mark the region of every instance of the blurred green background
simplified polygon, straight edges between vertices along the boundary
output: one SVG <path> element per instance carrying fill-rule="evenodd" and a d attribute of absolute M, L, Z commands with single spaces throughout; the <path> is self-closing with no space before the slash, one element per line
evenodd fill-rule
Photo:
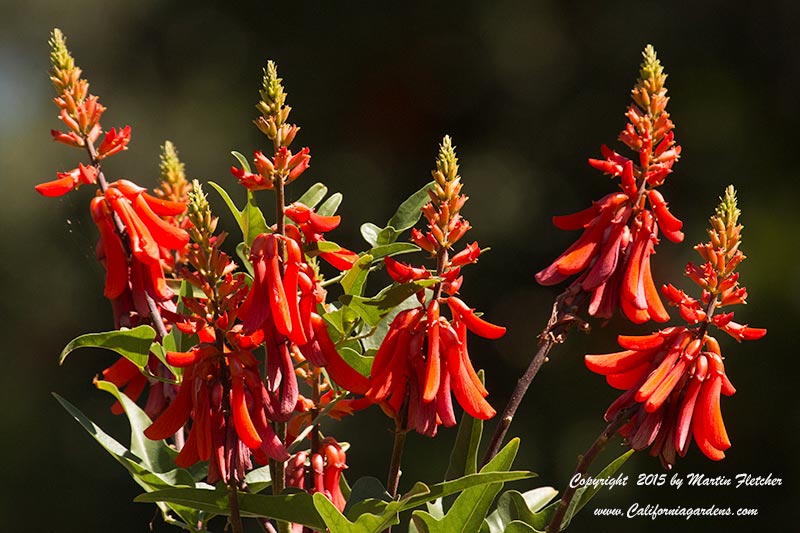
<path fill-rule="evenodd" d="M 473 238 L 492 249 L 467 274 L 462 293 L 467 301 L 510 330 L 499 342 L 473 344 L 476 365 L 487 369 L 490 400 L 500 409 L 525 366 L 559 288 L 539 288 L 532 278 L 577 236 L 553 228 L 550 216 L 578 211 L 614 186 L 586 164 L 604 142 L 614 145 L 645 44 L 653 43 L 669 75 L 670 106 L 683 156 L 662 190 L 685 225 L 686 243 L 663 242 L 652 262 L 657 281 L 688 284 L 681 274 L 725 185 L 736 183 L 743 213 L 745 262 L 740 270 L 751 299 L 736 317 L 770 330 L 765 340 L 744 345 L 722 338 L 728 373 L 739 392 L 722 403 L 733 446 L 724 462 L 710 463 L 693 447 L 676 471 L 731 475 L 742 472 L 783 477 L 783 486 L 770 488 L 622 488 L 601 495 L 573 522 L 573 531 L 794 531 L 798 474 L 797 328 L 800 296 L 797 283 L 797 166 L 789 156 L 797 150 L 800 8 L 794 1 L 698 2 L 686 9 L 669 2 L 480 1 L 420 3 L 200 1 L 3 0 L 0 21 L 0 175 L 4 200 L 0 213 L 3 347 L 0 530 L 16 532 L 146 532 L 154 508 L 132 502 L 139 488 L 50 397 L 55 390 L 123 440 L 126 424 L 108 413 L 109 398 L 91 387 L 91 378 L 115 358 L 104 352 L 78 351 L 59 369 L 55 359 L 65 343 L 82 332 L 109 330 L 113 322 L 102 294 L 102 269 L 94 260 L 95 229 L 88 214 L 89 189 L 53 201 L 36 195 L 33 186 L 75 166 L 78 152 L 50 142 L 49 129 L 59 127 L 48 77 L 48 32 L 60 26 L 80 66 L 108 109 L 103 124 L 133 126 L 131 150 L 107 162 L 106 173 L 152 186 L 157 176 L 158 148 L 166 138 L 175 142 L 191 176 L 232 186 L 230 149 L 248 153 L 267 144 L 251 122 L 265 59 L 277 60 L 301 134 L 297 144 L 311 147 L 312 167 L 289 192 L 295 198 L 316 179 L 343 193 L 342 226 L 331 237 L 357 250 L 364 249 L 357 230 L 362 221 L 385 222 L 401 200 L 427 181 L 442 135 L 451 133 L 458 148 Z M 541 477 L 516 489 L 550 484 L 563 489 L 577 458 L 603 428 L 602 413 L 617 394 L 582 366 L 582 354 L 614 351 L 616 333 L 650 332 L 615 319 L 607 327 L 595 326 L 591 337 L 573 334 L 536 380 L 511 431 L 524 439 L 516 467 L 537 470 Z M 383 479 L 391 446 L 390 423 L 374 408 L 329 430 L 351 444 L 349 479 L 371 474 Z M 633 504 L 748 506 L 760 509 L 757 518 L 632 520 L 592 517 L 596 506 Z M 434 483 L 442 477 L 455 430 L 443 430 L 434 443 L 414 434 L 409 440 L 401 489 L 418 479 Z M 633 484 L 638 474 L 661 472 L 657 461 L 641 453 L 625 466 Z M 156 518 L 155 531 L 170 530 Z"/>

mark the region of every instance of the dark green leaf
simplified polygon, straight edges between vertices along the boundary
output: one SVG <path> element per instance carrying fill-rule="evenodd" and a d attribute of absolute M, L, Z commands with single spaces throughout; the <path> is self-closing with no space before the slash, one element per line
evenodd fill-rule
<path fill-rule="evenodd" d="M 334 216 L 337 210 L 340 205 L 343 198 L 342 194 L 337 192 L 330 196 L 316 211 L 319 215 L 326 216 Z"/>
<path fill-rule="evenodd" d="M 243 493 L 239 492 L 237 496 L 241 517 L 265 517 L 299 523 L 316 530 L 324 530 L 325 525 L 320 516 L 315 509 L 311 495 L 305 492 L 298 492 L 277 496 Z M 134 502 L 157 502 L 162 501 L 175 503 L 215 514 L 230 515 L 229 501 L 225 490 L 212 490 L 189 488 L 174 488 L 138 495 Z"/>
<path fill-rule="evenodd" d="M 296 201 L 310 208 L 314 208 L 325 196 L 328 190 L 326 186 L 321 183 L 315 183 Z"/>
<path fill-rule="evenodd" d="M 163 441 L 155 441 L 151 444 L 133 442 L 133 447 L 137 448 L 144 457 L 140 457 L 111 437 L 95 424 L 78 409 L 62 397 L 54 393 L 53 394 L 58 401 L 111 456 L 127 469 L 135 481 L 148 492 L 178 486 L 195 486 L 195 475 L 186 470 L 175 468 L 172 458 L 178 454 Z M 141 427 L 145 420 L 149 420 L 134 403 L 116 389 L 111 383 L 104 388 L 115 395 L 122 404 L 133 426 Z M 170 509 L 188 524 L 197 524 L 202 518 L 195 510 L 183 506 L 159 504 L 166 520 L 173 520 L 169 515 Z M 153 471 L 149 465 L 157 467 L 159 471 Z M 139 438 L 144 439 L 140 433 Z"/>
<path fill-rule="evenodd" d="M 477 472 L 477 456 L 482 434 L 483 425 L 483 421 L 475 418 L 464 412 L 460 421 L 456 440 L 451 453 L 448 467 L 445 476 L 445 480 L 451 480 L 465 475 L 472 474 Z M 480 375 L 482 378 L 482 371 Z"/>
<path fill-rule="evenodd" d="M 391 496 L 389 495 L 381 481 L 374 477 L 366 476 L 360 478 L 353 484 L 350 497 L 347 499 L 347 503 L 343 512 L 347 516 L 349 510 L 362 501 L 369 499 L 381 500 L 387 502 L 391 500 Z"/>
<path fill-rule="evenodd" d="M 408 229 L 414 226 L 421 216 L 421 210 L 424 205 L 430 201 L 430 198 L 427 191 L 434 185 L 434 182 L 430 182 L 424 186 L 412 195 L 400 205 L 395 213 L 388 222 L 387 226 L 391 226 L 399 233 Z"/>
<path fill-rule="evenodd" d="M 67 356 L 76 349 L 84 347 L 94 347 L 103 348 L 114 351 L 129 360 L 141 370 L 147 364 L 151 347 L 156 334 L 152 327 L 146 325 L 142 325 L 132 329 L 120 330 L 98 333 L 86 334 L 73 339 L 62 351 L 59 358 L 59 364 L 63 364 Z"/>

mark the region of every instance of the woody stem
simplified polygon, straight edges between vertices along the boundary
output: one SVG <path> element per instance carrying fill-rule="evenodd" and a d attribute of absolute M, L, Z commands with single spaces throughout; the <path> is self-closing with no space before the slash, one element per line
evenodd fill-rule
<path fill-rule="evenodd" d="M 154 299 L 144 290 L 145 298 L 153 327 L 161 339 L 164 339 L 168 334 L 164 325 L 160 312 Z M 83 140 L 92 165 L 98 170 L 98 177 L 97 177 L 101 192 L 105 194 L 108 187 L 108 183 L 101 168 L 101 164 L 94 146 L 88 136 L 84 136 Z M 130 245 L 129 241 L 126 237 L 126 231 L 123 223 L 117 213 L 112 210 L 112 217 L 118 234 L 122 243 L 123 243 L 130 259 Z"/>
<path fill-rule="evenodd" d="M 577 476 L 582 479 L 588 471 L 589 467 L 596 457 L 604 448 L 609 441 L 616 433 L 628 420 L 630 414 L 628 410 L 622 410 L 617 415 L 608 425 L 591 446 L 580 458 L 574 474 L 570 479 L 574 479 Z M 555 533 L 560 531 L 562 523 L 569 506 L 573 499 L 579 485 L 578 484 L 570 483 L 559 502 L 557 509 L 549 525 L 547 526 L 546 531 L 550 533 Z"/>
<path fill-rule="evenodd" d="M 243 528 L 240 514 L 237 494 L 238 490 L 232 479 L 227 488 L 227 493 L 231 514 L 229 518 L 229 523 L 234 533 L 243 533 Z"/>
<path fill-rule="evenodd" d="M 406 400 L 401 408 L 396 420 L 396 424 L 394 442 L 387 484 L 387 489 L 390 495 L 394 498 L 397 494 L 401 472 L 400 470 L 404 446 L 408 431 L 407 427 L 408 409 L 408 401 Z"/>
<path fill-rule="evenodd" d="M 484 465 L 498 454 L 508 430 L 514 418 L 516 412 L 533 380 L 547 359 L 548 354 L 555 344 L 563 342 L 564 337 L 570 326 L 577 321 L 569 312 L 565 301 L 570 289 L 558 296 L 553 306 L 551 316 L 546 327 L 539 337 L 539 349 L 532 359 L 524 374 L 520 377 L 499 420 L 483 460 Z"/>

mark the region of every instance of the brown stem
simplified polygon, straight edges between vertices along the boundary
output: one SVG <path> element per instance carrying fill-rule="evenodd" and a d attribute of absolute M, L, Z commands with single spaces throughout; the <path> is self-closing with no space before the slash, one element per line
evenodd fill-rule
<path fill-rule="evenodd" d="M 584 477 L 588 471 L 589 467 L 596 457 L 604 448 L 608 442 L 616 433 L 629 419 L 629 410 L 626 409 L 619 412 L 598 437 L 585 454 L 581 456 L 575 471 L 570 480 L 577 476 Z M 550 533 L 554 533 L 560 531 L 563 520 L 571 502 L 574 497 L 578 487 L 577 484 L 570 483 L 559 502 L 557 509 L 549 525 L 547 526 L 546 531 Z"/>
<path fill-rule="evenodd" d="M 396 424 L 394 442 L 387 484 L 387 490 L 393 498 L 397 495 L 401 473 L 401 465 L 403 452 L 408 430 L 407 426 L 408 410 L 408 401 L 406 400 L 401 408 L 396 420 Z"/>
<path fill-rule="evenodd" d="M 232 479 L 227 488 L 227 494 L 231 512 L 228 522 L 231 526 L 233 533 L 243 533 L 243 527 L 240 515 L 238 499 L 237 494 L 238 490 Z"/>
<path fill-rule="evenodd" d="M 144 294 L 152 324 L 160 339 L 164 339 L 168 334 L 164 325 L 160 312 L 154 299 L 145 291 Z M 101 163 L 92 141 L 84 134 L 83 139 L 92 165 L 98 170 L 98 181 L 101 192 L 105 194 L 108 187 L 108 183 L 101 168 Z M 126 237 L 127 233 L 124 225 L 117 213 L 112 210 L 112 217 L 117 231 L 129 257 L 131 256 L 129 239 Z"/>
<path fill-rule="evenodd" d="M 499 451 L 517 410 L 521 403 L 530 385 L 544 363 L 553 346 L 563 342 L 567 332 L 572 325 L 579 324 L 585 328 L 589 326 L 573 314 L 576 301 L 568 303 L 569 297 L 574 294 L 570 288 L 559 296 L 554 303 L 548 324 L 539 336 L 539 349 L 532 359 L 527 369 L 518 381 L 500 418 L 483 460 L 484 465 L 490 461 Z M 575 299 L 582 298 L 580 294 Z"/>

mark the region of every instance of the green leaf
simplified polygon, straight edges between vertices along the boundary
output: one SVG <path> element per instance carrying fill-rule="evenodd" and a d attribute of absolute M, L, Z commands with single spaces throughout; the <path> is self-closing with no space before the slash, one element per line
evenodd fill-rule
<path fill-rule="evenodd" d="M 382 229 L 381 229 L 377 236 L 377 241 L 376 243 L 378 246 L 387 245 L 394 243 L 401 232 L 397 231 L 393 226 L 390 225 Z"/>
<path fill-rule="evenodd" d="M 328 190 L 326 186 L 321 183 L 315 183 L 296 201 L 310 208 L 314 208 L 325 196 Z"/>
<path fill-rule="evenodd" d="M 504 533 L 542 533 L 522 521 L 512 521 L 504 528 Z"/>
<path fill-rule="evenodd" d="M 249 248 L 243 241 L 237 245 L 235 249 L 237 256 L 241 259 L 244 266 L 247 272 L 251 278 L 254 277 L 254 269 L 249 257 Z"/>
<path fill-rule="evenodd" d="M 156 335 L 152 327 L 146 325 L 142 325 L 135 328 L 98 333 L 86 334 L 78 337 L 69 342 L 59 355 L 59 364 L 63 364 L 67 356 L 76 349 L 84 347 L 92 347 L 103 348 L 114 351 L 129 360 L 141 370 L 146 366 L 149 358 L 150 348 Z"/>
<path fill-rule="evenodd" d="M 456 440 L 451 453 L 448 467 L 445 476 L 445 480 L 451 480 L 465 475 L 472 474 L 477 472 L 477 456 L 482 434 L 483 425 L 483 421 L 475 418 L 464 412 L 459 425 Z M 480 375 L 482 378 L 482 371 Z"/>
<path fill-rule="evenodd" d="M 333 216 L 336 212 L 341 203 L 343 198 L 342 194 L 337 192 L 330 196 L 316 211 L 319 215 L 324 216 Z"/>
<path fill-rule="evenodd" d="M 370 246 L 374 247 L 378 245 L 378 236 L 383 229 L 372 223 L 363 223 L 360 228 L 361 235 Z"/>
<path fill-rule="evenodd" d="M 279 496 L 272 496 L 239 492 L 237 496 L 241 517 L 265 517 L 298 523 L 302 524 L 316 530 L 324 530 L 325 524 L 316 510 L 311 495 L 305 492 L 285 493 Z M 134 501 L 139 502 L 169 502 L 191 507 L 203 511 L 216 514 L 231 515 L 227 493 L 224 489 L 214 490 L 187 488 L 172 488 L 154 492 L 142 494 L 136 497 Z"/>
<path fill-rule="evenodd" d="M 362 295 L 368 274 L 373 261 L 373 255 L 367 254 L 358 259 L 342 278 L 340 282 L 346 294 L 358 296 Z"/>
<path fill-rule="evenodd" d="M 330 533 L 378 533 L 399 522 L 398 513 L 388 512 L 378 515 L 367 513 L 361 514 L 354 523 L 349 520 L 321 493 L 315 493 L 313 497 L 313 501 L 317 511 L 324 521 Z"/>
<path fill-rule="evenodd" d="M 437 519 L 427 512 L 421 511 L 415 511 L 412 516 L 418 528 L 433 533 L 445 533 L 451 531 L 479 531 L 494 499 L 502 488 L 505 480 L 497 480 L 466 489 L 457 497 L 453 505 L 442 519 Z M 508 474 L 519 447 L 519 438 L 514 438 L 477 474 L 472 474 L 459 479 L 461 480 L 477 476 Z M 526 472 L 528 478 L 536 474 Z M 454 483 L 460 480 L 455 480 L 448 483 Z"/>
<path fill-rule="evenodd" d="M 391 323 L 399 312 L 403 310 L 412 308 L 419 305 L 416 299 L 410 298 L 400 303 L 393 309 L 375 326 L 375 333 L 360 340 L 366 352 L 368 350 L 377 351 L 380 345 L 387 334 Z M 367 332 L 361 332 L 366 334 Z"/>
<path fill-rule="evenodd" d="M 316 252 L 322 253 L 329 252 L 336 252 L 342 249 L 339 245 L 334 242 L 330 241 L 319 241 L 309 244 L 306 248 L 306 252 L 310 255 Z"/>
<path fill-rule="evenodd" d="M 600 484 L 596 486 L 585 486 L 576 490 L 572 500 L 564 516 L 562 523 L 561 530 L 566 529 L 575 515 L 597 494 L 602 487 Z M 614 475 L 635 451 L 631 449 L 627 451 L 610 463 L 596 476 L 593 477 L 596 479 L 605 479 Z M 546 525 L 550 522 L 560 502 L 559 500 L 550 505 L 536 514 L 538 522 Z"/>
<path fill-rule="evenodd" d="M 163 441 L 153 441 L 149 443 L 137 442 L 136 439 L 145 439 L 141 433 L 143 423 L 149 425 L 149 420 L 134 402 L 118 391 L 114 385 L 106 382 L 98 382 L 103 384 L 101 388 L 113 394 L 120 402 L 128 415 L 133 428 L 132 432 L 134 441 L 131 446 L 140 452 L 141 457 L 121 444 L 105 432 L 72 404 L 57 394 L 52 393 L 66 411 L 117 461 L 126 468 L 136 482 L 144 489 L 149 492 L 181 485 L 194 487 L 196 478 L 204 474 L 199 473 L 193 474 L 187 470 L 175 468 L 174 457 L 178 454 Z M 170 509 L 187 524 L 197 524 L 204 518 L 195 510 L 179 505 L 159 504 L 165 520 L 174 521 L 170 514 Z"/>
<path fill-rule="evenodd" d="M 424 279 L 391 286 L 381 291 L 375 297 L 367 298 L 347 294 L 340 296 L 339 300 L 345 305 L 354 310 L 371 327 L 377 325 L 383 317 L 387 315 L 390 311 L 411 296 L 423 289 L 437 283 L 438 279 Z"/>
<path fill-rule="evenodd" d="M 263 214 L 256 204 L 255 197 L 251 191 L 247 191 L 247 200 L 243 209 L 239 210 L 225 189 L 212 181 L 208 184 L 218 192 L 226 204 L 236 220 L 241 230 L 244 242 L 249 247 L 257 235 L 269 231 L 266 221 Z"/>
<path fill-rule="evenodd" d="M 247 193 L 247 203 L 242 213 L 242 217 L 246 224 L 246 230 L 243 234 L 248 247 L 251 246 L 254 240 L 259 234 L 269 232 L 265 217 L 257 205 L 254 194 L 249 190 Z"/>
<path fill-rule="evenodd" d="M 369 377 L 374 357 L 364 356 L 358 353 L 354 348 L 344 346 L 338 349 L 338 352 L 348 365 L 364 376 Z"/>
<path fill-rule="evenodd" d="M 391 501 L 391 497 L 380 480 L 374 477 L 368 476 L 360 478 L 353 484 L 350 497 L 347 500 L 346 506 L 343 514 L 348 515 L 348 511 L 357 504 L 365 500 L 372 499 L 388 502 Z"/>
<path fill-rule="evenodd" d="M 492 515 L 498 514 L 500 526 L 499 531 L 503 531 L 508 524 L 514 521 L 521 521 L 537 530 L 543 531 L 547 525 L 542 514 L 538 513 L 545 505 L 557 495 L 557 491 L 551 487 L 541 487 L 522 494 L 517 491 L 511 490 L 502 494 L 498 500 L 497 509 Z M 490 524 L 494 524 L 494 517 L 490 515 L 487 520 Z"/>
<path fill-rule="evenodd" d="M 237 151 L 231 151 L 231 155 L 233 155 L 238 161 L 244 170 L 248 173 L 252 173 L 251 168 L 249 162 L 245 156 Z"/>
<path fill-rule="evenodd" d="M 413 227 L 422 215 L 421 211 L 422 207 L 430 201 L 427 190 L 434 186 L 434 182 L 430 182 L 424 186 L 412 195 L 400 205 L 395 213 L 388 222 L 387 226 L 391 226 L 399 233 Z"/>
<path fill-rule="evenodd" d="M 368 252 L 373 258 L 373 260 L 381 259 L 386 256 L 391 256 L 420 251 L 418 246 L 412 243 L 399 242 L 388 244 L 375 246 Z"/>
<path fill-rule="evenodd" d="M 272 482 L 271 477 L 270 468 L 268 465 L 250 471 L 246 474 L 245 479 L 249 491 L 253 493 L 258 493 L 271 486 Z"/>

